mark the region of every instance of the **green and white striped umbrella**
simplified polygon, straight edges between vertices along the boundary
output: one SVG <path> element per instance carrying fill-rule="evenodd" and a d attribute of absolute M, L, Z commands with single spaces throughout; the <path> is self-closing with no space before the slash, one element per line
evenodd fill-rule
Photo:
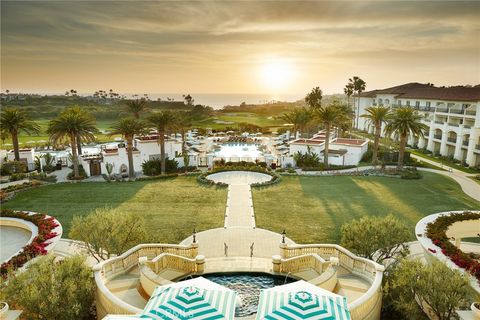
<path fill-rule="evenodd" d="M 148 302 L 141 316 L 142 317 L 154 319 L 183 320 L 192 319 L 201 320 L 234 319 L 236 296 L 236 292 L 212 282 L 204 278 L 201 277 L 165 286 L 157 287 Z"/>
<path fill-rule="evenodd" d="M 264 290 L 261 291 L 258 310 L 256 320 L 280 320 L 282 319 L 295 320 L 309 319 L 314 320 L 351 320 L 350 313 L 348 310 L 346 298 L 345 298 L 301 280 L 293 283 Z"/>

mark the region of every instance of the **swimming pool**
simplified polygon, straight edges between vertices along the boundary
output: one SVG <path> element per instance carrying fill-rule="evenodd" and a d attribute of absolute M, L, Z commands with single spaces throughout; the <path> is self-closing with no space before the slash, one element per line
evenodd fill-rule
<path fill-rule="evenodd" d="M 261 152 L 256 144 L 250 143 L 226 143 L 221 145 L 219 149 L 214 152 L 215 157 L 224 158 L 228 159 L 229 158 L 247 158 L 256 159 L 262 156 L 262 152 Z"/>

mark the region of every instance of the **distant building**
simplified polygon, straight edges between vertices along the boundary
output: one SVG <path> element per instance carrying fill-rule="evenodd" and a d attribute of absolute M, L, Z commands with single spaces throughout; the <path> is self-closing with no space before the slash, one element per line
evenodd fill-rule
<path fill-rule="evenodd" d="M 373 129 L 361 115 L 365 114 L 365 109 L 371 106 L 382 105 L 394 108 L 402 106 L 407 106 L 418 110 L 424 117 L 423 122 L 430 128 L 423 139 L 409 137 L 408 145 L 416 145 L 420 148 L 425 148 L 433 153 L 451 157 L 464 162 L 473 167 L 480 166 L 480 85 L 472 87 L 459 86 L 451 87 L 436 87 L 429 84 L 410 83 L 389 88 L 370 91 L 359 94 L 359 110 L 356 109 L 356 128 L 373 132 Z"/>

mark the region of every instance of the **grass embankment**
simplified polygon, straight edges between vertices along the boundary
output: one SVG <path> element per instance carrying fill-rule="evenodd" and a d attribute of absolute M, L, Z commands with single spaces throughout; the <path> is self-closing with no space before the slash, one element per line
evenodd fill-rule
<path fill-rule="evenodd" d="M 3 208 L 37 211 L 55 216 L 62 224 L 64 231 L 64 237 L 68 237 L 68 233 L 72 218 L 76 215 L 85 215 L 94 209 L 106 206 L 117 208 L 144 216 L 147 222 L 147 227 L 153 236 L 152 241 L 172 243 L 177 243 L 192 233 L 194 227 L 199 231 L 222 226 L 226 200 L 227 190 L 210 187 L 199 186 L 195 177 L 179 177 L 174 179 L 117 183 L 67 183 L 47 186 L 20 193 L 12 200 L 2 205 Z"/>
<path fill-rule="evenodd" d="M 440 159 L 430 155 L 425 154 L 413 149 L 407 149 L 410 153 L 425 159 L 433 161 L 441 165 L 443 165 L 451 167 L 464 172 L 467 173 L 476 174 L 480 174 L 480 170 L 478 169 L 466 167 L 456 163 L 451 162 L 451 161 Z"/>
<path fill-rule="evenodd" d="M 412 232 L 412 241 L 414 237 L 414 226 L 420 218 L 433 213 L 452 210 L 476 209 L 480 208 L 480 203 L 465 195 L 458 184 L 453 180 L 447 177 L 433 173 L 423 172 L 424 177 L 419 180 L 406 180 L 382 177 L 359 177 L 346 176 L 324 177 L 292 177 L 284 176 L 280 184 L 264 189 L 254 189 L 253 193 L 257 226 L 279 232 L 286 228 L 288 236 L 298 243 L 338 243 L 340 239 L 340 229 L 343 224 L 365 215 L 384 216 L 392 213 L 408 226 Z"/>

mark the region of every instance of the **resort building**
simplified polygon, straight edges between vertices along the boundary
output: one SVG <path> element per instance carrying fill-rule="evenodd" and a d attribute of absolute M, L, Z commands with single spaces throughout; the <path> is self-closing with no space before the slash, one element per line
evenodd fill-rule
<path fill-rule="evenodd" d="M 425 133 L 425 138 L 416 139 L 409 137 L 408 145 L 424 148 L 436 154 L 452 157 L 473 167 L 480 166 L 480 85 L 472 87 L 459 86 L 451 87 L 436 87 L 430 84 L 409 83 L 402 85 L 360 93 L 359 98 L 359 106 L 355 105 L 356 111 L 355 127 L 362 130 L 373 132 L 373 128 L 361 115 L 365 114 L 365 109 L 371 106 L 382 105 L 393 108 L 407 106 L 415 109 L 424 116 L 423 122 L 429 127 L 429 131 Z"/>
<path fill-rule="evenodd" d="M 368 140 L 362 139 L 358 139 L 338 138 L 335 133 L 332 133 L 329 146 L 329 164 L 334 165 L 343 166 L 358 165 L 368 148 Z M 293 140 L 289 142 L 289 151 L 288 155 L 283 157 L 284 164 L 290 163 L 292 166 L 293 157 L 296 153 L 300 153 L 304 154 L 309 152 L 317 154 L 322 162 L 324 158 L 325 142 L 326 140 L 324 131 L 320 131 L 311 138 L 306 139 L 302 138 Z"/>
<path fill-rule="evenodd" d="M 31 171 L 35 169 L 35 150 L 33 149 L 28 148 L 26 149 L 19 149 L 20 161 L 25 163 L 26 166 L 28 171 Z M 7 161 L 14 161 L 15 157 L 14 150 L 12 149 L 7 152 Z"/>

